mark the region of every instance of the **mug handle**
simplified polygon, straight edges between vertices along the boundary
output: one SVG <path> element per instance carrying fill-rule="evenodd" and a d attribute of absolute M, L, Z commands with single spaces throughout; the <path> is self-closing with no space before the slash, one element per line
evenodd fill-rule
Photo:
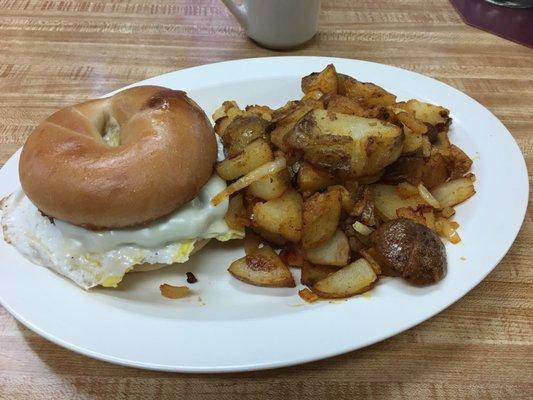
<path fill-rule="evenodd" d="M 240 5 L 235 4 L 233 0 L 222 0 L 222 1 L 237 20 L 240 25 L 241 25 L 243 29 L 247 30 L 248 23 L 248 19 L 245 6 L 244 4 Z"/>

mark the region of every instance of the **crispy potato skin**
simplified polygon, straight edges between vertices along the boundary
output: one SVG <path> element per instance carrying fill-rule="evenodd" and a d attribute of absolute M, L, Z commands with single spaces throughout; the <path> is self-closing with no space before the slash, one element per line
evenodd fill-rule
<path fill-rule="evenodd" d="M 342 206 L 339 192 L 334 191 L 323 193 L 316 193 L 303 203 L 303 217 L 302 215 L 303 224 L 301 237 L 303 249 L 308 249 L 320 246 L 330 239 L 336 231 L 340 218 Z"/>
<path fill-rule="evenodd" d="M 264 202 L 257 202 L 253 207 L 253 215 L 252 224 L 255 228 L 259 228 L 259 234 L 269 240 L 268 233 L 278 235 L 287 240 L 294 242 L 300 242 L 302 231 L 302 211 L 303 203 L 301 195 L 295 189 L 288 189 L 281 197 Z"/>
<path fill-rule="evenodd" d="M 371 236 L 371 240 L 376 252 L 377 261 L 387 269 L 391 270 L 409 282 L 418 285 L 427 285 L 440 281 L 446 273 L 447 265 L 445 248 L 438 236 L 425 226 L 408 219 L 400 218 L 381 225 Z"/>
<path fill-rule="evenodd" d="M 231 122 L 225 130 L 225 134 L 222 138 L 226 156 L 231 158 L 236 156 L 242 152 L 247 145 L 260 138 L 265 138 L 269 122 L 256 115 L 249 115 L 247 116 L 238 116 Z"/>
<path fill-rule="evenodd" d="M 350 297 L 367 292 L 374 287 L 375 283 L 369 285 L 361 288 L 357 291 L 349 292 L 326 292 L 322 291 L 315 286 L 313 286 L 312 291 L 317 294 L 320 298 L 325 299 L 341 299 Z"/>
<path fill-rule="evenodd" d="M 450 177 L 447 160 L 439 153 L 433 153 L 430 157 L 426 158 L 410 156 L 401 157 L 387 168 L 384 178 L 384 182 L 395 184 L 403 182 L 408 182 L 414 185 L 421 183 L 425 186 L 430 189 L 443 183 Z"/>
<path fill-rule="evenodd" d="M 394 162 L 400 156 L 403 147 L 404 135 L 403 130 L 392 124 L 373 118 L 366 118 L 323 110 L 313 110 L 304 115 L 295 126 L 293 130 L 285 135 L 285 143 L 292 150 L 302 152 L 305 160 L 316 167 L 325 169 L 330 172 L 353 178 L 377 174 L 388 165 Z"/>
<path fill-rule="evenodd" d="M 471 168 L 473 161 L 458 147 L 452 144 L 449 148 L 449 156 L 446 161 L 447 161 L 447 166 L 450 173 L 450 178 L 455 179 L 459 178 L 465 175 Z"/>
<path fill-rule="evenodd" d="M 228 270 L 232 276 L 242 281 L 256 286 L 271 287 L 295 287 L 294 279 L 287 266 L 283 263 L 279 257 L 268 245 L 264 247 L 256 250 L 253 254 L 247 255 L 233 262 L 230 266 Z"/>
<path fill-rule="evenodd" d="M 343 298 L 362 293 L 371 289 L 377 280 L 377 276 L 371 266 L 366 260 L 361 258 L 352 263 L 325 277 L 316 282 L 312 287 L 313 292 L 324 298 Z"/>
<path fill-rule="evenodd" d="M 302 162 L 297 175 L 297 187 L 300 192 L 311 194 L 317 191 L 325 189 L 329 186 L 334 185 L 339 181 L 332 173 L 318 169 L 307 162 Z"/>
<path fill-rule="evenodd" d="M 397 135 L 390 137 L 378 136 L 374 138 L 369 138 L 365 149 L 367 157 L 367 163 L 364 169 L 359 176 L 367 176 L 377 174 L 379 174 L 381 170 L 398 159 L 401 153 L 404 139 L 404 134 L 402 130 Z"/>
<path fill-rule="evenodd" d="M 216 165 L 216 170 L 219 176 L 226 180 L 234 180 L 248 173 L 269 161 L 273 159 L 272 151 L 268 143 L 264 139 L 259 138 L 246 146 L 239 154 L 232 158 L 227 158 Z"/>
<path fill-rule="evenodd" d="M 322 93 L 336 93 L 338 89 L 338 79 L 337 74 L 335 68 L 332 64 L 328 64 L 326 68 L 319 73 L 313 73 L 305 77 L 301 81 L 301 85 L 302 91 L 306 94 L 316 91 L 320 91 Z"/>
<path fill-rule="evenodd" d="M 237 278 L 254 285 L 276 287 L 290 287 L 294 285 L 289 267 L 301 269 L 301 283 L 309 287 L 300 292 L 302 299 L 311 302 L 321 298 L 345 298 L 367 291 L 383 276 L 400 277 L 415 285 L 426 285 L 437 282 L 445 276 L 447 267 L 444 238 L 453 244 L 461 240 L 458 232 L 459 224 L 451 219 L 456 211 L 452 208 L 475 194 L 475 176 L 469 172 L 473 163 L 467 154 L 449 141 L 448 132 L 452 121 L 449 109 L 417 100 L 397 101 L 396 95 L 371 82 L 364 82 L 340 73 L 331 64 L 319 72 L 311 73 L 301 79 L 302 96 L 276 109 L 259 105 L 247 106 L 242 110 L 235 101 L 226 101 L 214 112 L 215 130 L 223 142 L 226 159 L 217 165 L 217 173 L 230 183 L 227 190 L 215 196 L 214 205 L 224 195 L 231 195 L 226 220 L 231 227 L 247 230 L 245 250 L 247 256 L 234 262 L 228 271 Z"/>

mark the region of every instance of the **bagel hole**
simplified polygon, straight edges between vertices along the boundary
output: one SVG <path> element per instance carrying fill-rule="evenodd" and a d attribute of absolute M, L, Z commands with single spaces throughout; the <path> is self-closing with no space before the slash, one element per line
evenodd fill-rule
<path fill-rule="evenodd" d="M 120 144 L 120 126 L 117 120 L 110 114 L 108 114 L 105 122 L 103 130 L 101 134 L 103 141 L 110 147 L 118 147 Z"/>

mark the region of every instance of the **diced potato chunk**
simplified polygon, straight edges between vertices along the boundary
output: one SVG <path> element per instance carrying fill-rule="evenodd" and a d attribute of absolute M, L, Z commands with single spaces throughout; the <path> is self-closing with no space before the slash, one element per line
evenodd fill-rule
<path fill-rule="evenodd" d="M 369 290 L 377 279 L 377 276 L 369 263 L 363 257 L 336 272 L 317 282 L 311 289 L 322 298 L 340 298 L 349 297 Z"/>
<path fill-rule="evenodd" d="M 287 145 L 292 149 L 302 151 L 304 159 L 314 165 L 332 172 L 339 172 L 354 177 L 366 176 L 376 174 L 399 157 L 402 151 L 404 136 L 402 131 L 399 127 L 377 119 L 361 117 L 337 113 L 331 111 L 315 109 L 304 116 L 296 125 L 293 131 L 288 134 L 285 139 Z"/>
<path fill-rule="evenodd" d="M 327 104 L 327 110 L 334 112 L 345 114 L 354 115 L 362 117 L 373 117 L 375 113 L 373 109 L 368 108 L 359 101 L 355 99 L 340 95 L 333 95 L 329 97 Z"/>
<path fill-rule="evenodd" d="M 338 266 L 343 266 L 348 264 L 350 255 L 350 248 L 348 239 L 342 231 L 336 229 L 336 232 L 323 244 L 317 247 L 311 248 L 306 250 L 306 258 L 311 262 L 315 264 Z"/>
<path fill-rule="evenodd" d="M 450 145 L 448 149 L 448 155 L 446 159 L 451 179 L 456 179 L 462 177 L 467 174 L 471 167 L 473 162 L 467 154 L 458 147 L 454 145 Z"/>
<path fill-rule="evenodd" d="M 387 181 L 391 183 L 399 183 L 406 181 L 416 186 L 421 182 L 429 189 L 441 184 L 447 180 L 449 176 L 447 161 L 440 153 L 433 153 L 427 158 L 406 156 L 399 159 L 387 169 Z"/>
<path fill-rule="evenodd" d="M 249 193 L 255 197 L 265 200 L 271 200 L 279 197 L 288 189 L 289 185 L 289 176 L 287 170 L 283 170 L 276 174 L 265 177 L 252 183 L 248 188 Z"/>
<path fill-rule="evenodd" d="M 388 92 L 376 84 L 367 82 L 361 82 L 352 77 L 340 74 L 338 74 L 338 78 L 339 82 L 338 87 L 338 93 L 356 99 L 362 99 L 368 106 L 383 105 L 393 105 L 396 101 L 396 96 Z"/>
<path fill-rule="evenodd" d="M 343 209 L 345 213 L 350 213 L 353 209 L 355 202 L 352 198 L 349 191 L 344 186 L 340 185 L 333 185 L 335 186 L 331 186 L 327 189 L 330 191 L 338 191 L 340 196 L 342 208 Z"/>
<path fill-rule="evenodd" d="M 412 115 L 406 112 L 401 112 L 397 114 L 398 120 L 404 125 L 410 129 L 414 134 L 421 135 L 426 133 L 428 129 L 427 126 L 417 119 Z"/>
<path fill-rule="evenodd" d="M 278 234 L 290 241 L 297 242 L 301 239 L 302 223 L 302 197 L 295 189 L 289 189 L 280 197 L 269 201 L 256 203 L 253 207 L 253 214 L 252 225 L 271 233 Z"/>
<path fill-rule="evenodd" d="M 408 128 L 404 126 L 403 130 L 405 137 L 402 150 L 402 155 L 406 155 L 419 154 L 423 151 L 423 147 L 427 145 L 428 140 L 426 136 L 414 133 L 413 131 Z"/>
<path fill-rule="evenodd" d="M 232 158 L 238 155 L 251 143 L 260 138 L 266 138 L 266 130 L 270 122 L 256 115 L 244 115 L 242 116 L 237 116 L 227 127 L 222 138 L 226 156 Z"/>
<path fill-rule="evenodd" d="M 339 222 L 341 210 L 341 201 L 339 193 L 336 190 L 324 193 L 316 193 L 304 202 L 303 213 L 302 245 L 304 249 L 309 249 L 320 245 L 324 243 L 333 235 L 337 228 Z"/>
<path fill-rule="evenodd" d="M 373 184 L 371 187 L 375 207 L 380 216 L 386 221 L 398 218 L 397 216 L 396 210 L 400 208 L 409 207 L 415 208 L 419 205 L 424 205 L 427 203 L 418 195 L 407 198 L 402 198 L 398 193 L 396 186 L 379 184 Z"/>
<path fill-rule="evenodd" d="M 432 125 L 443 123 L 447 123 L 449 116 L 449 110 L 443 107 L 419 101 L 420 100 L 412 99 L 404 103 L 398 103 L 397 106 L 401 108 L 414 114 L 417 119 L 428 123 Z"/>
<path fill-rule="evenodd" d="M 314 167 L 308 163 L 302 162 L 298 171 L 297 176 L 297 183 L 299 191 L 303 193 L 305 192 L 309 193 L 313 193 L 320 190 L 324 189 L 331 185 L 334 185 L 337 181 L 334 175 L 326 171 L 321 170 Z"/>
<path fill-rule="evenodd" d="M 372 247 L 372 248 L 367 249 L 363 249 L 359 251 L 360 253 L 369 264 L 377 275 L 381 275 L 382 271 L 381 267 L 377 261 L 376 262 L 377 254 L 376 249 Z"/>
<path fill-rule="evenodd" d="M 294 279 L 289 269 L 280 259 L 271 247 L 264 246 L 251 255 L 238 259 L 231 264 L 228 270 L 234 277 L 242 281 L 256 286 L 273 287 L 295 287 Z"/>
<path fill-rule="evenodd" d="M 288 147 L 285 141 L 286 135 L 293 130 L 295 126 L 301 118 L 314 108 L 311 107 L 302 103 L 294 108 L 291 112 L 276 122 L 276 126 L 270 135 L 271 140 L 273 144 L 283 151 L 287 151 Z"/>
<path fill-rule="evenodd" d="M 329 64 L 326 68 L 319 73 L 314 73 L 302 78 L 301 86 L 302 90 L 305 94 L 315 91 L 319 91 L 323 93 L 336 93 L 338 84 L 337 80 L 337 76 L 335 68 L 333 64 Z"/>
<path fill-rule="evenodd" d="M 273 154 L 268 143 L 263 139 L 258 139 L 245 147 L 242 153 L 235 157 L 226 159 L 219 163 L 216 168 L 218 175 L 225 180 L 234 180 L 250 172 L 260 166 L 272 160 L 273 160 Z"/>
<path fill-rule="evenodd" d="M 388 93 L 384 94 L 383 94 L 376 97 L 371 97 L 364 99 L 364 101 L 367 105 L 371 107 L 378 106 L 388 106 L 393 105 L 396 101 L 396 96 L 392 94 Z"/>

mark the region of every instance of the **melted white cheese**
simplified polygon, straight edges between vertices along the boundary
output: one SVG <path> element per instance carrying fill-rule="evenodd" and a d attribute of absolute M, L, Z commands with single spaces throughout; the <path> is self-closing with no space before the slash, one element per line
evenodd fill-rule
<path fill-rule="evenodd" d="M 229 230 L 224 218 L 228 205 L 227 200 L 214 207 L 209 200 L 226 187 L 225 182 L 215 174 L 209 180 L 201 190 L 198 196 L 168 216 L 158 220 L 151 224 L 143 227 L 123 229 L 116 229 L 101 231 L 91 231 L 60 220 L 55 220 L 55 224 L 69 248 L 69 253 L 74 255 L 91 252 L 100 253 L 126 245 L 133 245 L 146 248 L 152 248 L 159 247 L 168 243 L 187 239 L 210 238 L 226 234 Z"/>

